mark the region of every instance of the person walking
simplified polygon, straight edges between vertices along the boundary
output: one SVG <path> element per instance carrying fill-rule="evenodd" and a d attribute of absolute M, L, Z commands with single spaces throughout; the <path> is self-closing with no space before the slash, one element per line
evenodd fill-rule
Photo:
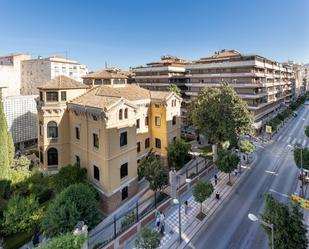
<path fill-rule="evenodd" d="M 156 214 L 156 223 L 155 221 L 157 229 L 159 232 L 160 224 L 161 216 L 161 212 L 159 211 L 157 211 Z"/>
<path fill-rule="evenodd" d="M 215 174 L 214 177 L 215 181 L 215 185 L 217 185 L 218 179 L 217 174 Z"/>
<path fill-rule="evenodd" d="M 187 215 L 189 206 L 187 199 L 184 203 L 185 215 Z"/>
<path fill-rule="evenodd" d="M 160 233 L 163 237 L 165 230 L 165 217 L 163 213 L 161 211 L 160 218 Z"/>

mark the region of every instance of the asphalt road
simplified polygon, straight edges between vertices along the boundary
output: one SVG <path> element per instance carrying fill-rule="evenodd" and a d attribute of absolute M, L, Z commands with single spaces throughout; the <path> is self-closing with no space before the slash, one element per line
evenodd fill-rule
<path fill-rule="evenodd" d="M 304 126 L 309 124 L 309 106 L 302 106 L 298 112 L 298 116 L 290 120 L 278 133 L 270 144 L 264 144 L 262 148 L 257 152 L 258 159 L 254 167 L 250 169 L 246 178 L 237 187 L 235 192 L 231 197 L 209 222 L 207 222 L 193 238 L 186 248 L 209 249 L 264 249 L 269 248 L 267 238 L 263 230 L 258 223 L 254 223 L 247 218 L 248 213 L 261 214 L 264 207 L 264 197 L 265 193 L 270 192 L 278 199 L 282 201 L 287 201 L 287 196 L 295 192 L 297 188 L 297 176 L 298 170 L 295 166 L 292 149 L 289 145 L 300 143 L 308 148 L 309 142 L 304 134 Z"/>

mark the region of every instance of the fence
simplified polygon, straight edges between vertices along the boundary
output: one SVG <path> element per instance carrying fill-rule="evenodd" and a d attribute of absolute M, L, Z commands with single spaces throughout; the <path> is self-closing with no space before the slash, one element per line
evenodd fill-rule
<path fill-rule="evenodd" d="M 134 207 L 131 208 L 126 212 L 112 218 L 110 222 L 106 224 L 103 228 L 94 233 L 89 236 L 89 240 L 94 244 L 94 249 L 99 249 L 103 248 L 112 241 L 119 237 L 124 237 L 121 235 L 127 232 L 130 233 L 132 227 L 139 222 L 144 219 L 148 220 L 148 218 L 155 209 L 164 203 L 169 199 L 168 188 L 161 193 L 156 197 L 156 203 L 153 195 L 142 201 L 137 201 Z M 212 161 L 196 158 L 191 160 L 191 165 L 179 174 L 178 190 L 181 194 L 186 191 L 186 189 L 182 188 L 187 186 L 185 180 L 187 178 L 193 179 L 204 171 L 208 168 L 212 165 Z"/>

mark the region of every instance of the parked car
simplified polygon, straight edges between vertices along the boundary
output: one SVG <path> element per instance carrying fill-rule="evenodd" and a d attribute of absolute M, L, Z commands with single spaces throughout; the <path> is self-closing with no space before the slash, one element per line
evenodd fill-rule
<path fill-rule="evenodd" d="M 306 100 L 304 104 L 307 105 L 309 105 L 309 100 Z"/>
<path fill-rule="evenodd" d="M 298 114 L 295 110 L 293 113 L 294 118 L 295 117 L 299 116 L 298 115 Z"/>

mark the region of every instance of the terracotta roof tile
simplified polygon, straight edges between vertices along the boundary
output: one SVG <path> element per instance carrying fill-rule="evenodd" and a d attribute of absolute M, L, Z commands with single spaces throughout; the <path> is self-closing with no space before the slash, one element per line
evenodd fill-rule
<path fill-rule="evenodd" d="M 88 88 L 89 86 L 70 78 L 66 76 L 59 76 L 57 77 L 52 79 L 48 81 L 43 85 L 38 87 L 38 89 L 79 89 Z"/>

